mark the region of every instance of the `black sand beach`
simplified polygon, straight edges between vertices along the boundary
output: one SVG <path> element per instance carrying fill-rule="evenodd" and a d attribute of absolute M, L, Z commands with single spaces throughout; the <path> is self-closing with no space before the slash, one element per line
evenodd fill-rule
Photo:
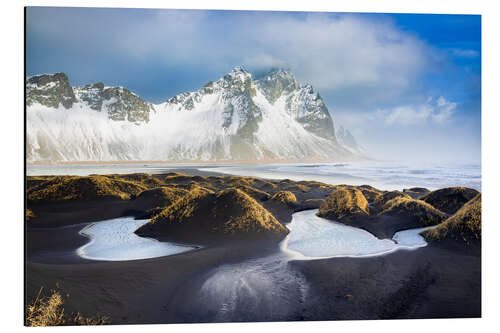
<path fill-rule="evenodd" d="M 65 306 L 67 312 L 79 312 L 90 317 L 97 314 L 109 316 L 112 324 L 202 322 L 214 321 L 211 300 L 200 299 L 199 291 L 202 285 L 219 267 L 232 263 L 239 264 L 279 253 L 278 243 L 249 241 L 224 241 L 208 238 L 204 247 L 190 252 L 158 258 L 128 261 L 99 261 L 83 259 L 74 252 L 89 240 L 78 233 L 86 224 L 73 225 L 123 216 L 143 214 L 135 209 L 130 200 L 108 199 L 82 201 L 28 203 L 28 208 L 33 209 L 36 217 L 28 222 L 26 237 L 26 302 L 30 304 L 42 286 L 46 289 L 58 288 L 67 295 Z M 273 316 L 272 305 L 262 306 L 250 316 L 240 313 L 233 313 L 232 321 L 260 320 L 326 320 L 481 317 L 481 255 L 477 248 L 468 251 L 446 242 L 440 242 L 415 250 L 403 250 L 376 257 L 290 261 L 285 264 L 287 279 L 301 278 L 300 284 L 307 284 L 307 293 L 303 299 L 283 302 L 283 299 L 292 297 L 297 291 L 294 284 L 276 282 L 275 306 L 289 306 Z M 277 205 L 268 199 L 260 202 L 286 226 L 293 212 L 317 207 L 313 200 L 323 200 L 334 188 L 330 186 L 316 187 L 303 182 L 277 181 L 278 187 L 269 192 L 288 189 L 296 195 L 297 204 Z M 390 238 L 396 231 L 415 227 L 415 222 L 383 216 L 357 225 L 382 238 Z M 181 173 L 207 177 L 185 180 L 185 185 L 194 180 L 212 183 L 221 180 L 213 174 L 195 173 L 192 169 Z M 259 191 L 269 185 L 259 182 Z M 243 300 L 239 309 L 246 307 Z M 306 190 L 299 185 L 308 186 Z"/>

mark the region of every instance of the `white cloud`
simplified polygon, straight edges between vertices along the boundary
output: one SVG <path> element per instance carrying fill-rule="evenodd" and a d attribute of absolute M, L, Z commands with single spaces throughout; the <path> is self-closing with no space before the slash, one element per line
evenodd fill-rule
<path fill-rule="evenodd" d="M 402 33 L 387 21 L 379 21 L 369 20 L 357 15 L 345 15 L 333 17 L 317 14 L 310 14 L 304 19 L 285 17 L 278 19 L 265 19 L 247 31 L 250 39 L 260 52 L 288 64 L 303 81 L 311 82 L 320 91 L 329 91 L 341 88 L 360 86 L 394 88 L 400 89 L 407 86 L 411 80 L 426 64 L 426 48 L 423 43 L 409 35 Z"/>
<path fill-rule="evenodd" d="M 98 49 L 100 53 L 122 58 L 127 57 L 143 63 L 161 62 L 169 66 L 187 67 L 198 64 L 222 75 L 234 65 L 246 65 L 250 70 L 276 66 L 287 67 L 294 71 L 301 81 L 309 83 L 324 94 L 339 89 L 374 89 L 379 92 L 388 90 L 399 91 L 407 88 L 414 77 L 419 75 L 426 66 L 430 52 L 426 44 L 415 37 L 399 30 L 388 17 L 378 17 L 349 14 L 338 15 L 319 13 L 310 13 L 306 15 L 287 14 L 276 12 L 220 12 L 185 10 L 167 10 L 149 11 L 145 14 L 139 15 L 122 10 L 87 11 L 65 10 L 51 21 L 71 22 L 72 30 L 70 35 L 56 22 L 31 19 L 32 31 L 40 35 L 48 36 L 59 45 L 66 45 L 73 48 L 94 50 Z"/>
<path fill-rule="evenodd" d="M 443 123 L 450 119 L 456 109 L 457 104 L 447 100 L 442 96 L 441 96 L 434 102 L 432 98 L 428 98 L 425 103 L 418 105 L 399 106 L 388 110 L 377 110 L 376 115 L 384 120 L 385 124 L 391 126 L 406 126 L 419 124 L 423 124 L 429 121 L 438 124 Z"/>
<path fill-rule="evenodd" d="M 479 56 L 479 54 L 477 51 L 468 49 L 450 49 L 451 53 L 455 56 L 467 58 L 474 58 Z"/>

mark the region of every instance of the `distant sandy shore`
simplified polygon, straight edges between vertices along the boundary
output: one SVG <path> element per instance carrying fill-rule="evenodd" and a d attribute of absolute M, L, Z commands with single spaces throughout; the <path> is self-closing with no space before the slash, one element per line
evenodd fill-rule
<path fill-rule="evenodd" d="M 27 162 L 27 165 L 92 165 L 99 164 L 104 165 L 137 164 L 205 164 L 209 165 L 216 164 L 232 163 L 237 164 L 248 164 L 271 163 L 342 163 L 366 160 L 367 159 L 349 160 L 338 160 L 315 158 L 309 158 L 307 159 L 263 159 L 233 160 L 166 160 L 162 161 L 156 160 L 144 161 L 132 160 L 108 161 L 43 161 Z"/>

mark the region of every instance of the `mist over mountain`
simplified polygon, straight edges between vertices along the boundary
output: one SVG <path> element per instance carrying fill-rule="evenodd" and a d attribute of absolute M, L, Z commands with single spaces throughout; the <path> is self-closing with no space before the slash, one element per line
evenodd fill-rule
<path fill-rule="evenodd" d="M 26 79 L 27 131 L 27 162 L 46 161 L 97 161 L 156 160 L 160 161 L 203 160 L 310 160 L 332 161 L 361 159 L 363 151 L 350 132 L 339 126 L 336 134 L 333 120 L 319 93 L 315 92 L 312 86 L 300 84 L 289 70 L 274 69 L 256 79 L 242 67 L 237 67 L 216 81 L 209 82 L 197 91 L 179 94 L 160 104 L 151 104 L 124 87 L 106 87 L 102 82 L 72 88 L 65 73 L 36 75 Z"/>

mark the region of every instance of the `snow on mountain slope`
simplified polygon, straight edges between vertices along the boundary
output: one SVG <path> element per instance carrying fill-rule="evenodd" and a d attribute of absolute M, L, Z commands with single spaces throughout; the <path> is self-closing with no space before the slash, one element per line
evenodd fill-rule
<path fill-rule="evenodd" d="M 332 119 L 320 96 L 309 85 L 303 86 L 298 83 L 291 72 L 283 70 L 272 70 L 257 81 L 243 68 L 237 67 L 217 81 L 208 83 L 198 91 L 180 94 L 160 104 L 154 105 L 143 100 L 137 95 L 122 87 L 106 87 L 101 83 L 72 88 L 63 73 L 30 77 L 27 81 L 27 156 L 28 162 L 41 161 L 111 161 L 134 160 L 232 160 L 255 159 L 315 159 L 332 160 L 353 158 L 352 152 L 337 143 Z"/>
<path fill-rule="evenodd" d="M 349 130 L 344 128 L 343 126 L 339 126 L 336 130 L 336 135 L 338 142 L 346 148 L 353 152 L 353 153 L 363 155 L 365 154 L 365 149 L 361 146 L 358 143 L 354 137 Z"/>

